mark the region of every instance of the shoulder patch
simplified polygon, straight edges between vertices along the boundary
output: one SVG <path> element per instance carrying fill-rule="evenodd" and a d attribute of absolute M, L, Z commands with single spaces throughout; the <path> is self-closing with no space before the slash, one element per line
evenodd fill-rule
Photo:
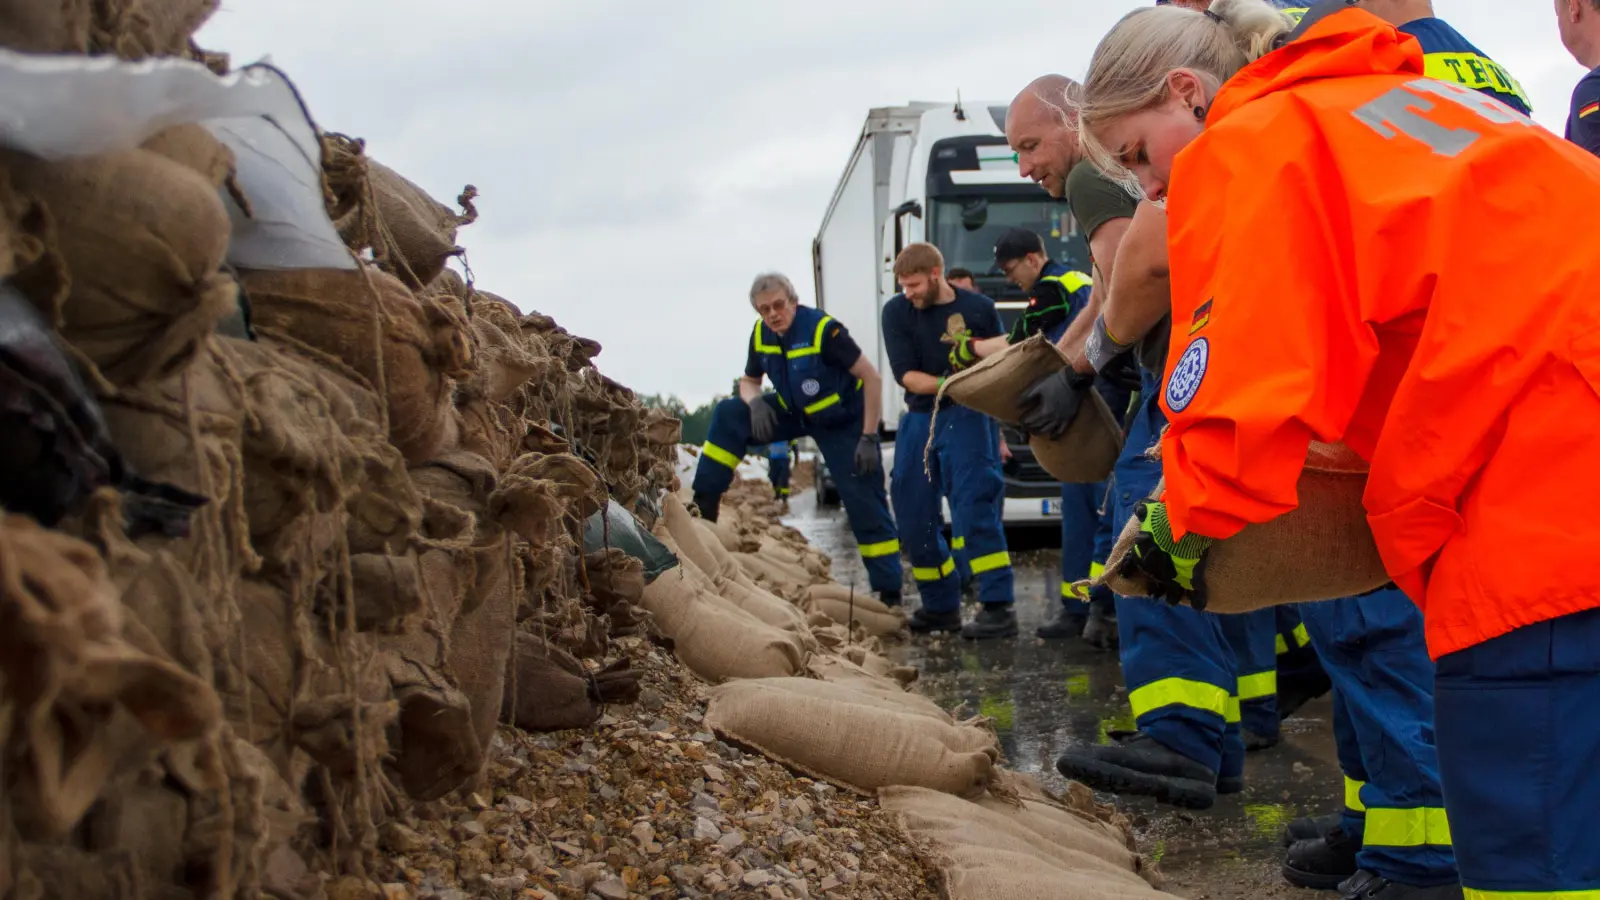
<path fill-rule="evenodd" d="M 1190 343 L 1174 367 L 1166 389 L 1167 406 L 1173 413 L 1180 413 L 1188 407 L 1198 392 L 1208 367 L 1209 357 L 1209 341 L 1202 336 Z"/>

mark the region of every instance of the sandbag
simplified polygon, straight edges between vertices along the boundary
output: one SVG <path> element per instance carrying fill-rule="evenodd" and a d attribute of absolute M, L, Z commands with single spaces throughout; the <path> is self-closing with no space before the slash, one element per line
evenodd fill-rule
<path fill-rule="evenodd" d="M 406 555 L 358 554 L 350 558 L 357 629 L 365 631 L 393 630 L 400 627 L 405 619 L 422 611 L 424 587 L 416 554 L 411 552 Z"/>
<path fill-rule="evenodd" d="M 731 578 L 740 571 L 730 561 L 725 564 L 714 554 L 700 529 L 696 526 L 687 509 L 677 497 L 668 495 L 663 502 L 663 517 L 665 525 L 677 547 L 699 570 L 709 576 Z"/>
<path fill-rule="evenodd" d="M 798 637 L 767 624 L 729 604 L 713 599 L 681 567 L 668 571 L 646 587 L 641 602 L 662 634 L 673 641 L 676 656 L 695 674 L 710 681 L 797 675 L 804 666 L 806 651 Z"/>
<path fill-rule="evenodd" d="M 585 521 L 583 539 L 585 551 L 591 553 L 610 547 L 619 548 L 641 562 L 646 584 L 678 564 L 677 556 L 640 524 L 636 518 L 617 502 L 608 500 L 606 509 L 591 516 Z"/>
<path fill-rule="evenodd" d="M 479 313 L 471 323 L 478 343 L 480 362 L 478 373 L 465 387 L 468 391 L 494 402 L 506 402 L 525 385 L 549 369 L 549 358 L 538 352 L 531 342 L 524 341 L 514 319 L 508 315 L 510 332 L 497 321 L 495 315 Z"/>
<path fill-rule="evenodd" d="M 466 782 L 482 768 L 485 747 L 480 743 L 470 700 L 431 666 L 401 651 L 386 655 L 388 677 L 400 710 L 389 741 L 395 750 L 387 764 L 396 783 L 416 801 L 436 800 Z"/>
<path fill-rule="evenodd" d="M 910 667 L 903 667 L 909 675 L 904 680 L 888 675 L 874 674 L 856 663 L 844 657 L 830 653 L 818 653 L 809 658 L 806 667 L 807 674 L 824 681 L 851 686 L 870 691 L 893 691 L 904 692 L 908 690 L 908 685 L 915 680 L 917 670 Z"/>
<path fill-rule="evenodd" d="M 219 7 L 221 0 L 140 0 L 138 9 L 141 16 L 148 24 L 149 39 L 146 48 L 150 55 L 161 56 L 186 55 L 192 38 Z"/>
<path fill-rule="evenodd" d="M 84 54 L 88 51 L 92 12 L 91 0 L 0 0 L 0 47 L 26 53 Z"/>
<path fill-rule="evenodd" d="M 433 459 L 457 441 L 460 424 L 453 405 L 455 379 L 471 375 L 471 348 L 457 321 L 434 302 L 417 298 L 395 278 L 370 268 L 351 271 L 313 269 L 247 272 L 243 278 L 255 326 L 260 333 L 331 356 L 334 368 L 346 367 L 380 392 L 387 405 L 389 438 L 413 465 Z"/>
<path fill-rule="evenodd" d="M 1313 442 L 1297 487 L 1298 507 L 1267 523 L 1248 525 L 1232 538 L 1215 542 L 1207 551 L 1202 571 L 1206 590 L 1206 611 L 1220 613 L 1243 613 L 1275 605 L 1342 598 L 1374 590 L 1389 582 L 1367 520 L 1362 498 L 1366 482 L 1366 463 L 1345 446 Z M 1117 573 L 1139 531 L 1139 523 L 1135 516 L 1125 525 L 1100 581 L 1125 596 L 1148 596 L 1148 588 L 1138 575 L 1124 576 Z M 1162 482 L 1151 496 L 1159 496 L 1165 486 Z"/>
<path fill-rule="evenodd" d="M 516 608 L 520 595 L 518 588 L 521 573 L 516 571 L 509 554 L 510 537 L 506 537 L 500 547 L 487 550 L 478 556 L 478 580 L 473 592 L 479 603 L 459 616 L 450 633 L 448 670 L 471 703 L 473 725 L 480 747 L 489 748 L 503 704 L 507 668 L 515 632 Z"/>
<path fill-rule="evenodd" d="M 766 756 L 805 773 L 865 794 L 890 785 L 916 785 L 959 795 L 981 794 L 992 780 L 999 753 L 993 735 L 977 727 L 948 724 L 926 715 L 885 708 L 883 703 L 837 699 L 840 686 L 807 679 L 760 679 L 735 681 L 713 689 L 704 722 L 725 739 L 757 749 Z"/>
<path fill-rule="evenodd" d="M 809 631 L 805 615 L 799 608 L 755 585 L 739 580 L 723 579 L 717 583 L 715 590 L 720 596 L 769 625 L 799 634 Z"/>
<path fill-rule="evenodd" d="M 605 704 L 630 702 L 638 697 L 640 672 L 632 670 L 626 660 L 621 660 L 592 673 L 568 653 L 527 632 L 518 632 L 508 677 L 510 686 L 505 695 L 503 717 L 522 730 L 540 732 L 584 728 L 598 720 Z"/>
<path fill-rule="evenodd" d="M 708 536 L 715 539 L 723 550 L 727 552 L 736 552 L 743 549 L 743 544 L 735 527 L 727 521 L 710 522 L 702 518 L 695 520 Z"/>
<path fill-rule="evenodd" d="M 848 589 L 838 585 L 830 584 L 813 586 L 807 589 L 806 595 L 812 609 L 822 613 L 835 622 L 848 625 L 853 622 L 865 628 L 869 634 L 879 637 L 903 634 L 906 630 L 907 620 L 903 610 L 889 607 L 868 593 L 856 592 L 852 595 Z"/>
<path fill-rule="evenodd" d="M 1086 900 L 1143 900 L 1173 896 L 1156 890 L 1138 873 L 1142 867 L 1138 856 L 1086 822 L 1078 832 L 1053 821 L 1047 830 L 1034 830 L 1043 821 L 1034 816 L 1034 805 L 1026 802 L 1008 815 L 997 801 L 977 804 L 931 790 L 896 786 L 878 792 L 883 807 L 897 817 L 909 842 L 923 849 L 943 875 L 948 896 L 962 900 L 1044 900 L 1069 896 Z"/>
<path fill-rule="evenodd" d="M 472 215 L 462 216 L 435 200 L 419 187 L 383 164 L 369 158 L 367 165 L 367 176 L 376 208 L 378 233 L 374 242 L 375 255 L 386 268 L 411 287 L 419 288 L 433 281 L 444 269 L 449 259 L 461 252 L 455 243 L 457 228 L 472 221 Z"/>
<path fill-rule="evenodd" d="M 800 568 L 767 558 L 763 555 L 743 553 L 729 554 L 739 570 L 759 583 L 770 585 L 775 591 L 793 594 L 817 582 L 817 577 Z"/>
<path fill-rule="evenodd" d="M 214 185 L 197 172 L 156 153 L 136 149 L 93 157 L 49 162 L 15 152 L 0 152 L 0 164 L 7 168 L 18 190 L 35 196 L 47 206 L 56 224 L 57 247 L 71 275 L 70 291 L 62 307 L 40 310 L 58 324 L 63 337 L 116 385 L 131 385 L 166 378 L 189 364 L 221 318 L 237 310 L 237 286 L 232 277 L 220 271 L 232 232 L 228 214 Z"/>
<path fill-rule="evenodd" d="M 895 665 L 891 660 L 860 645 L 852 645 L 844 648 L 841 653 L 843 657 L 873 675 L 893 679 L 904 685 L 912 684 L 919 675 L 918 670 L 912 667 Z"/>
<path fill-rule="evenodd" d="M 203 125 L 196 123 L 188 123 L 167 128 L 145 140 L 140 148 L 180 164 L 202 176 L 214 187 L 223 187 L 234 175 L 236 162 L 234 154 Z"/>
<path fill-rule="evenodd" d="M 947 379 L 940 393 L 958 403 L 1010 425 L 1018 425 L 1023 414 L 1020 398 L 1038 381 L 1069 366 L 1066 356 L 1042 335 L 1036 335 L 983 360 L 976 365 Z M 1029 444 L 1037 460 L 1055 479 L 1068 483 L 1091 483 L 1101 481 L 1111 472 L 1123 444 L 1120 423 L 1096 391 L 1090 390 L 1069 430 L 1059 440 L 1030 435 Z"/>

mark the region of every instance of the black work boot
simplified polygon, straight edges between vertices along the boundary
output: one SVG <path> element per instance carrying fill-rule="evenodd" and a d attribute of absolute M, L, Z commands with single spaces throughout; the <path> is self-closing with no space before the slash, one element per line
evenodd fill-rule
<path fill-rule="evenodd" d="M 1464 892 L 1460 883 L 1427 887 L 1411 886 L 1389 881 L 1365 870 L 1361 870 L 1338 887 L 1342 900 L 1463 900 Z"/>
<path fill-rule="evenodd" d="M 1307 703 L 1329 692 L 1332 688 L 1331 681 L 1324 670 L 1320 665 L 1298 669 L 1289 675 L 1280 672 L 1277 695 L 1277 707 L 1281 720 L 1287 719 Z"/>
<path fill-rule="evenodd" d="M 721 494 L 711 494 L 695 492 L 693 499 L 695 506 L 699 509 L 701 517 L 707 521 L 713 523 L 717 522 L 720 509 Z"/>
<path fill-rule="evenodd" d="M 969 640 L 982 640 L 1015 637 L 1018 633 L 1018 625 L 1012 604 L 985 603 L 973 620 L 961 629 L 962 637 Z"/>
<path fill-rule="evenodd" d="M 925 607 L 920 607 L 911 616 L 908 623 L 909 628 L 913 633 L 958 632 L 963 628 L 960 609 L 942 612 L 931 612 Z"/>
<path fill-rule="evenodd" d="M 881 591 L 877 593 L 879 601 L 885 605 L 892 608 L 901 606 L 903 601 L 901 591 Z"/>
<path fill-rule="evenodd" d="M 1277 746 L 1282 738 L 1279 734 L 1265 735 L 1246 729 L 1241 732 L 1246 752 L 1257 752 Z"/>
<path fill-rule="evenodd" d="M 1290 847 L 1286 855 L 1282 870 L 1285 880 L 1298 887 L 1322 890 L 1335 890 L 1358 873 L 1357 855 L 1362 846 L 1359 840 L 1347 834 L 1342 827 L 1336 826 L 1322 838 L 1299 841 Z"/>
<path fill-rule="evenodd" d="M 1321 839 L 1334 829 L 1340 827 L 1343 819 L 1342 814 L 1335 813 L 1321 816 L 1297 818 L 1287 825 L 1281 838 L 1282 845 L 1287 848 L 1300 841 Z"/>
<path fill-rule="evenodd" d="M 1050 640 L 1077 637 L 1082 633 L 1088 618 L 1088 609 L 1086 604 L 1075 601 L 1065 601 L 1058 605 L 1056 615 L 1053 619 L 1036 629 L 1036 636 L 1042 639 Z"/>
<path fill-rule="evenodd" d="M 1217 786 L 1216 790 L 1218 795 L 1230 795 L 1242 793 L 1245 786 L 1245 777 L 1241 774 L 1234 776 L 1219 776 L 1217 780 Z"/>
<path fill-rule="evenodd" d="M 1088 619 L 1084 627 L 1082 635 L 1083 640 L 1096 648 L 1104 650 L 1116 650 L 1119 646 L 1119 636 L 1114 597 L 1109 588 L 1099 587 L 1092 591 Z"/>
<path fill-rule="evenodd" d="M 1191 808 L 1204 809 L 1213 806 L 1217 793 L 1217 772 L 1140 732 L 1113 732 L 1113 745 L 1076 747 L 1065 752 L 1057 760 L 1056 767 L 1063 776 L 1080 781 L 1094 789 L 1107 792 L 1154 796 L 1160 801 Z"/>

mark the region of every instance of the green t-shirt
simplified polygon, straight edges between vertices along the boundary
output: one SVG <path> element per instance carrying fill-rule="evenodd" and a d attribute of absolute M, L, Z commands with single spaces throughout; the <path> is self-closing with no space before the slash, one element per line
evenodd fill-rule
<path fill-rule="evenodd" d="M 1066 183 L 1066 198 L 1085 238 L 1089 240 L 1102 225 L 1119 218 L 1132 218 L 1137 205 L 1136 199 L 1123 187 L 1105 176 L 1088 159 L 1078 163 L 1069 173 Z"/>

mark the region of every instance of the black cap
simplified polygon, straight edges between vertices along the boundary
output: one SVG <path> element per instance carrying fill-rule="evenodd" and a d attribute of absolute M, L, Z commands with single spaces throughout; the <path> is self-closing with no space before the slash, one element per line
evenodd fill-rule
<path fill-rule="evenodd" d="M 1039 235 L 1026 229 L 1012 228 L 1003 233 L 996 244 L 994 252 L 996 263 L 1001 264 L 1010 261 L 1020 259 L 1031 253 L 1045 253 L 1044 241 Z"/>

